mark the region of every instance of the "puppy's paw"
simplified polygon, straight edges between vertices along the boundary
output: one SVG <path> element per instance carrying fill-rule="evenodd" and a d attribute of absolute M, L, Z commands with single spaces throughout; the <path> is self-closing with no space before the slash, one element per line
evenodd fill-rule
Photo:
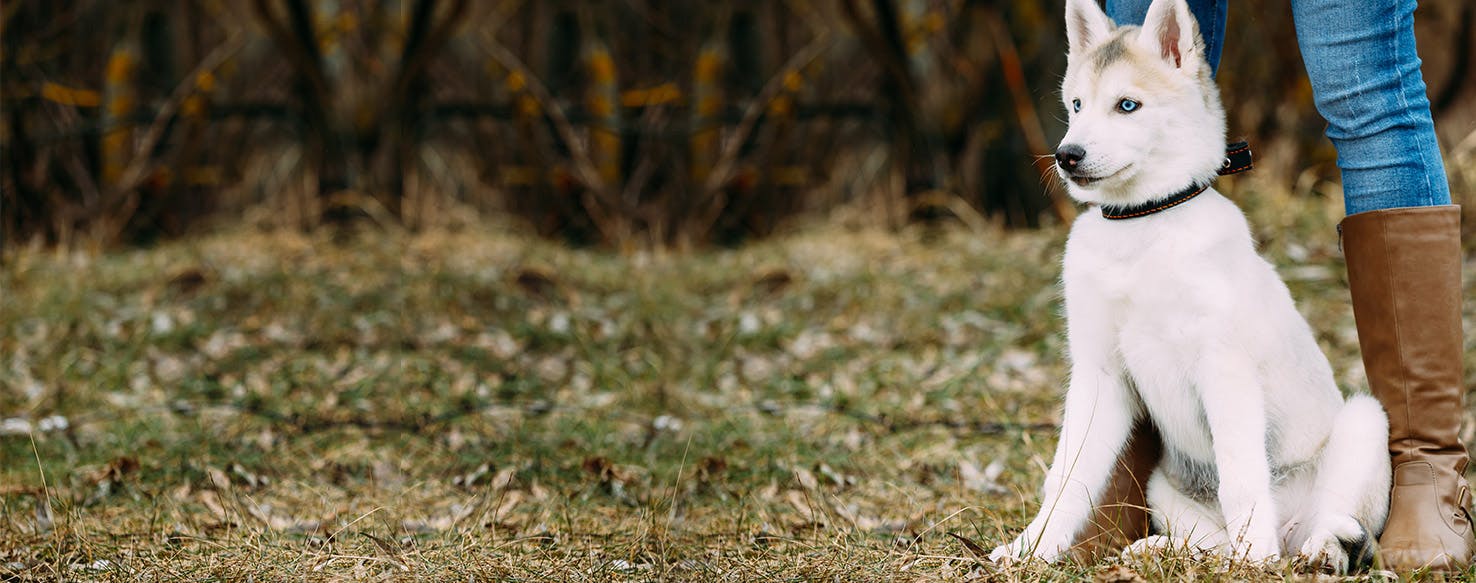
<path fill-rule="evenodd" d="M 1006 564 L 1017 561 L 1032 560 L 1041 560 L 1049 563 L 1057 560 L 1070 546 L 1069 540 L 1063 543 L 1041 540 L 1037 543 L 1037 537 L 1022 535 L 1008 544 L 999 546 L 990 553 L 989 560 L 996 563 Z"/>
<path fill-rule="evenodd" d="M 1009 564 L 1021 559 L 1021 558 L 1014 542 L 1002 545 L 994 549 L 988 556 L 989 561 L 999 564 Z"/>
<path fill-rule="evenodd" d="M 1319 531 L 1314 533 L 1301 547 L 1299 554 L 1308 561 L 1311 565 L 1328 570 L 1337 575 L 1341 575 L 1347 573 L 1349 566 L 1349 556 L 1342 541 L 1333 533 L 1329 531 Z"/>
<path fill-rule="evenodd" d="M 1339 575 L 1344 574 L 1359 565 L 1371 561 L 1373 535 L 1356 519 L 1350 516 L 1326 517 L 1319 521 L 1299 550 L 1299 555 L 1305 558 L 1309 563 Z"/>
<path fill-rule="evenodd" d="M 1277 562 L 1281 559 L 1279 540 L 1274 536 L 1250 537 L 1241 540 L 1233 545 L 1233 557 L 1253 563 L 1261 564 Z"/>
<path fill-rule="evenodd" d="M 1172 550 L 1175 545 L 1175 540 L 1165 535 L 1149 535 L 1126 546 L 1121 553 L 1122 559 L 1140 558 L 1157 554 Z"/>

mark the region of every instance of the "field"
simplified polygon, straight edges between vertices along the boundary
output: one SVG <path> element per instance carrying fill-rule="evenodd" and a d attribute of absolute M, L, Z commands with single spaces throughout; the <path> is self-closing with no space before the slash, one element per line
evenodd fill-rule
<path fill-rule="evenodd" d="M 986 225 L 894 232 L 817 226 L 739 249 L 676 255 L 573 251 L 496 226 L 441 233 L 366 232 L 348 239 L 240 230 L 100 256 L 33 249 L 9 250 L 0 269 L 0 573 L 4 580 L 425 580 L 600 581 L 1284 580 L 1318 577 L 1297 563 L 1261 568 L 1179 556 L 1005 569 L 981 563 L 968 543 L 989 549 L 1024 526 L 1053 445 L 1065 365 L 1057 279 L 1064 228 L 1011 233 Z M 1339 211 L 1324 200 L 1244 194 L 1264 250 L 1286 277 L 1347 391 L 1364 387 L 1334 224 Z M 1467 297 L 1476 292 L 1476 264 L 1467 262 Z M 1467 330 L 1475 330 L 1476 304 L 1466 302 Z"/>

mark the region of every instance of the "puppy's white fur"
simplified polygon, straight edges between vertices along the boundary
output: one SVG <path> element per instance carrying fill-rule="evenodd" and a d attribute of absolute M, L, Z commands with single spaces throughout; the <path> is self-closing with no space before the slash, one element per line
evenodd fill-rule
<path fill-rule="evenodd" d="M 1273 267 L 1256 253 L 1246 219 L 1233 203 L 1211 189 L 1186 204 L 1138 219 L 1111 221 L 1087 211 L 1073 224 L 1062 268 L 1072 368 L 1059 444 L 1044 484 L 1042 509 L 1022 534 L 990 555 L 994 559 L 1060 558 L 1089 519 L 1136 419 L 1148 415 L 1161 431 L 1166 454 L 1148 482 L 1148 504 L 1158 536 L 1137 542 L 1132 549 L 1177 544 L 1263 562 L 1293 552 L 1344 570 L 1349 560 L 1340 543 L 1380 532 L 1387 513 L 1390 472 L 1386 451 L 1387 417 L 1376 401 L 1366 395 L 1343 400 L 1326 359 Z M 1080 100 L 1063 143 L 1081 145 L 1085 153 L 1074 172 L 1061 171 L 1072 197 L 1087 203 L 1125 206 L 1163 198 L 1192 183 L 1212 180 L 1224 157 L 1225 118 L 1195 23 L 1183 0 L 1153 0 L 1143 27 L 1115 27 L 1093 0 L 1067 1 L 1069 56 L 1062 98 L 1069 113 Z M 1117 108 L 1124 97 L 1142 104 L 1130 113 Z"/>

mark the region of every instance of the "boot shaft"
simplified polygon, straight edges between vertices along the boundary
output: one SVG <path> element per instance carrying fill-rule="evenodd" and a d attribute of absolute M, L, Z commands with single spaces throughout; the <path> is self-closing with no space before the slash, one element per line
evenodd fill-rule
<path fill-rule="evenodd" d="M 1462 364 L 1460 211 L 1456 205 L 1383 210 L 1347 216 L 1340 227 L 1361 350 L 1371 391 L 1383 403 L 1390 417 L 1390 450 L 1395 465 L 1427 456 L 1449 457 L 1457 472 L 1464 469 L 1466 452 L 1459 439 L 1464 393 Z"/>

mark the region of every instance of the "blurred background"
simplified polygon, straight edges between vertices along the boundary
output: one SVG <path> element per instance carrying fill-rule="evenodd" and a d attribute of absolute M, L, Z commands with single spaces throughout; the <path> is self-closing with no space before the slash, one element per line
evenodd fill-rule
<path fill-rule="evenodd" d="M 466 226 L 487 215 L 569 244 L 626 250 L 730 245 L 760 238 L 808 216 L 891 227 L 919 220 L 996 221 L 1015 228 L 1064 221 L 1076 212 L 1048 175 L 1048 154 L 1064 130 L 1056 88 L 1064 65 L 1061 0 L 749 0 L 741 2 L 628 0 L 6 0 L 3 10 L 0 240 L 97 247 L 143 243 L 243 223 L 276 229 L 366 224 L 415 230 Z M 1303 196 L 1337 196 L 1337 171 L 1299 59 L 1287 1 L 1235 0 L 1221 75 L 1232 134 L 1257 146 L 1260 179 Z M 1462 0 L 1428 0 L 1417 12 L 1417 29 L 1430 96 L 1458 198 L 1473 192 L 1467 165 L 1476 146 L 1476 5 Z"/>
<path fill-rule="evenodd" d="M 631 581 L 1286 580 L 1293 572 L 1180 560 L 991 571 L 977 560 L 1029 521 L 1059 422 L 1059 393 L 1068 370 L 1058 279 L 1066 222 L 1081 211 L 1056 188 L 1049 155 L 1065 129 L 1057 88 L 1065 63 L 1061 0 L 0 0 L 0 580 L 148 579 L 153 572 L 188 580 Z M 1254 144 L 1258 169 L 1217 184 L 1246 211 L 1261 251 L 1284 278 L 1348 393 L 1366 387 L 1336 232 L 1342 209 L 1335 155 L 1313 108 L 1286 0 L 1233 0 L 1221 74 L 1231 136 Z M 1423 65 L 1453 192 L 1476 227 L 1476 1 L 1425 0 L 1416 15 Z M 1476 236 L 1468 232 L 1464 294 L 1476 296 Z M 1466 409 L 1462 441 L 1476 449 L 1476 409 Z M 1465 330 L 1476 330 L 1476 301 L 1464 304 Z M 1476 364 L 1463 381 L 1476 400 Z"/>

